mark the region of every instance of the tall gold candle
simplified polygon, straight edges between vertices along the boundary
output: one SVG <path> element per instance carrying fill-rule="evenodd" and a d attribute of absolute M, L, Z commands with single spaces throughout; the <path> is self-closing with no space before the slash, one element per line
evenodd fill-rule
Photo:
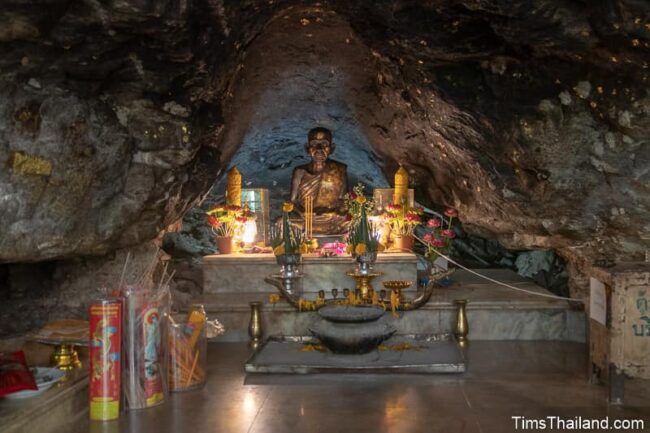
<path fill-rule="evenodd" d="M 403 199 L 404 200 L 408 201 L 408 172 L 401 164 L 399 168 L 395 174 L 394 181 L 394 189 L 393 204 L 401 204 Z"/>
<path fill-rule="evenodd" d="M 311 239 L 312 235 L 313 227 L 313 197 L 310 195 L 304 198 L 304 204 L 305 214 L 304 218 L 305 222 L 305 235 L 306 239 Z"/>
<path fill-rule="evenodd" d="M 303 200 L 304 216 L 304 234 L 306 239 L 310 238 L 309 237 L 308 233 L 309 229 L 309 197 L 305 196 Z"/>
<path fill-rule="evenodd" d="M 242 177 L 239 171 L 235 165 L 228 173 L 227 176 L 226 204 L 241 206 L 241 191 Z"/>

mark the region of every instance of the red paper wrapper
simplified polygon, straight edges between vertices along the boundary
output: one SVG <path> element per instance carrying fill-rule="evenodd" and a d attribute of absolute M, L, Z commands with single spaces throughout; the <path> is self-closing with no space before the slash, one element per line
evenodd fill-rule
<path fill-rule="evenodd" d="M 25 390 L 37 390 L 38 388 L 32 374 L 26 364 L 24 352 L 21 351 L 10 353 L 0 353 L 0 397 L 15 392 Z"/>
<path fill-rule="evenodd" d="M 89 322 L 90 326 L 89 365 L 90 419 L 104 421 L 118 418 L 120 402 L 121 348 L 122 304 L 120 300 L 100 300 L 90 306 Z"/>

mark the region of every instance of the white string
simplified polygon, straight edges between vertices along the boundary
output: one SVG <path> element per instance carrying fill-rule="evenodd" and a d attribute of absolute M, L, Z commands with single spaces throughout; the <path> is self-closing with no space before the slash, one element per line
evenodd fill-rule
<path fill-rule="evenodd" d="M 570 301 L 583 303 L 586 302 L 582 299 L 573 298 L 541 293 L 512 286 L 506 283 L 504 283 L 481 274 L 466 267 L 460 264 L 449 257 L 443 254 L 432 247 L 428 247 L 433 251 L 440 256 L 460 268 L 484 279 L 513 290 L 522 292 L 530 294 L 537 296 L 561 300 L 565 300 Z M 428 244 L 417 236 L 414 237 L 425 245 Z"/>

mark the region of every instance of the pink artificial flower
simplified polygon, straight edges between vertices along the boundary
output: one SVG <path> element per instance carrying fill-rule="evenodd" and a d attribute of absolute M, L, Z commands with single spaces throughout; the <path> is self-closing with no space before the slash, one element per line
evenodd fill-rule
<path fill-rule="evenodd" d="M 355 200 L 357 198 L 357 194 L 353 191 L 349 193 L 349 199 L 351 200 Z"/>
<path fill-rule="evenodd" d="M 449 217 L 457 217 L 458 215 L 458 211 L 455 209 L 451 208 L 447 208 L 444 212 L 445 215 Z"/>
<path fill-rule="evenodd" d="M 432 228 L 436 228 L 441 227 L 441 222 L 439 219 L 435 218 L 428 220 L 427 225 L 427 227 Z"/>
<path fill-rule="evenodd" d="M 352 220 L 352 215 L 348 213 L 348 214 L 345 215 L 345 221 L 348 222 Z"/>
<path fill-rule="evenodd" d="M 398 204 L 390 203 L 392 204 L 388 204 L 386 208 L 387 208 L 388 211 L 398 211 L 402 209 L 402 206 Z"/>
<path fill-rule="evenodd" d="M 446 230 L 442 230 L 441 234 L 445 237 L 450 238 L 450 239 L 455 237 L 456 236 L 455 232 L 451 229 L 444 229 Z"/>
<path fill-rule="evenodd" d="M 405 215 L 405 219 L 410 222 L 420 222 L 420 218 L 417 214 L 410 212 L 409 212 Z"/>
<path fill-rule="evenodd" d="M 423 240 L 426 242 L 431 243 L 434 239 L 433 235 L 431 233 L 427 233 L 423 236 Z"/>
<path fill-rule="evenodd" d="M 210 215 L 207 219 L 209 225 L 213 226 L 214 227 L 218 227 L 220 223 L 218 219 L 214 216 Z"/>
<path fill-rule="evenodd" d="M 445 245 L 445 241 L 442 241 L 444 240 L 438 238 L 434 238 L 432 242 L 432 245 L 435 247 L 444 247 Z"/>

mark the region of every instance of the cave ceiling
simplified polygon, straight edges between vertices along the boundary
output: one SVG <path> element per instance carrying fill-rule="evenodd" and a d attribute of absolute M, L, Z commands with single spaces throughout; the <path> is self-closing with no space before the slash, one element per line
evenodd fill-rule
<path fill-rule="evenodd" d="M 284 1 L 3 1 L 0 10 L 0 158 L 5 168 L 0 173 L 0 262 L 34 261 L 100 254 L 155 238 L 198 203 L 227 168 L 255 118 L 252 111 L 272 80 L 252 72 L 266 69 L 280 74 L 292 65 L 330 65 L 322 59 L 339 57 L 341 68 L 352 80 L 346 103 L 384 176 L 389 179 L 400 162 L 411 171 L 413 183 L 433 203 L 458 207 L 465 228 L 518 248 L 555 248 L 591 257 L 604 254 L 637 258 L 650 242 L 650 116 L 647 74 L 650 57 L 650 4 L 644 1 L 475 0 L 457 1 L 334 1 L 321 3 Z M 292 50 L 264 57 L 260 48 L 274 39 Z M 344 43 L 354 50 L 340 50 Z"/>

